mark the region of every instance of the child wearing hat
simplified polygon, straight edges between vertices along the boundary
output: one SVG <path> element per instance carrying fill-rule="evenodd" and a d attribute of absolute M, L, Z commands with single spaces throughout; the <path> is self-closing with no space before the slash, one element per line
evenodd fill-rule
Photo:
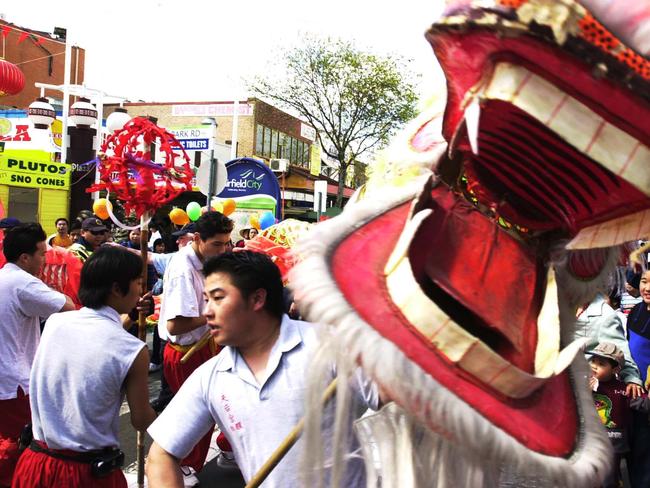
<path fill-rule="evenodd" d="M 629 452 L 628 435 L 628 429 L 631 419 L 631 408 L 648 412 L 649 402 L 647 395 L 633 400 L 626 395 L 626 385 L 616 377 L 624 363 L 624 355 L 620 348 L 609 342 L 600 342 L 591 352 L 590 365 L 592 374 L 589 380 L 589 384 L 593 392 L 593 398 L 599 416 L 606 429 L 615 451 L 615 468 L 605 481 L 604 488 L 617 486 L 621 478 L 620 461 L 623 456 Z"/>

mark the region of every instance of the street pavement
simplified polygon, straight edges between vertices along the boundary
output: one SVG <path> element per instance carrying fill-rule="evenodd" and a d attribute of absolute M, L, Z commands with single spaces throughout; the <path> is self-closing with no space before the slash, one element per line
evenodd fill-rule
<path fill-rule="evenodd" d="M 131 424 L 128 406 L 125 399 L 121 407 L 120 414 L 119 439 L 121 448 L 125 454 L 124 472 L 130 487 L 137 487 L 137 471 L 136 454 L 137 450 L 136 439 L 136 432 Z M 217 464 L 215 458 L 208 462 L 197 476 L 199 479 L 201 488 L 217 487 L 222 488 L 243 488 L 245 483 L 239 472 L 221 469 Z M 160 386 L 162 370 L 149 374 L 149 395 L 150 401 L 157 398 Z M 152 440 L 147 433 L 145 441 L 145 456 L 150 447 Z M 148 334 L 148 341 L 151 351 L 151 334 Z M 177 419 L 181 422 L 185 419 Z"/>

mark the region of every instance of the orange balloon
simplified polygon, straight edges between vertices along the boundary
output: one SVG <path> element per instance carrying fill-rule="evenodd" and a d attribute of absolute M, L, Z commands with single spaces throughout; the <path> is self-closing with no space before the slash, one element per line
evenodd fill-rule
<path fill-rule="evenodd" d="M 236 204 L 235 200 L 229 198 L 229 199 L 224 200 L 222 204 L 223 208 L 223 212 L 222 213 L 226 216 L 228 216 L 234 212 L 236 208 Z"/>
<path fill-rule="evenodd" d="M 251 227 L 256 228 L 254 229 L 260 230 L 260 225 L 259 216 L 255 214 L 253 215 L 251 215 L 249 220 L 250 222 Z"/>
<path fill-rule="evenodd" d="M 93 213 L 98 217 L 103 220 L 109 219 L 108 207 L 112 210 L 112 205 L 110 201 L 105 198 L 101 198 L 96 200 L 93 204 Z"/>
<path fill-rule="evenodd" d="M 176 225 L 184 225 L 190 222 L 189 217 L 186 212 L 182 209 L 176 207 L 172 209 L 169 215 L 170 221 Z"/>

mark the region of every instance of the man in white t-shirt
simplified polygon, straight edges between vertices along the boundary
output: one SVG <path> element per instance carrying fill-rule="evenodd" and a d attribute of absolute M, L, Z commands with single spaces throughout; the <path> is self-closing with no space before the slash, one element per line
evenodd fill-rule
<path fill-rule="evenodd" d="M 9 486 L 18 455 L 18 438 L 23 428 L 30 421 L 29 400 L 29 376 L 40 337 L 40 320 L 48 318 L 52 313 L 75 309 L 74 304 L 70 298 L 47 287 L 37 276 L 45 261 L 46 243 L 46 235 L 40 224 L 31 223 L 14 226 L 5 236 L 3 250 L 7 263 L 0 271 L 0 356 L 2 360 L 2 367 L 0 373 L 0 486 Z"/>
<path fill-rule="evenodd" d="M 163 279 L 164 285 L 158 328 L 160 339 L 168 341 L 165 348 L 163 362 L 163 372 L 172 392 L 176 393 L 193 371 L 215 354 L 213 341 L 209 341 L 201 348 L 183 365 L 180 361 L 185 354 L 208 330 L 205 318 L 202 314 L 204 281 L 202 273 L 203 262 L 210 257 L 223 253 L 229 245 L 233 222 L 221 213 L 212 211 L 204 214 L 196 221 L 193 242 L 176 253 L 167 266 Z M 203 466 L 210 444 L 211 432 L 208 432 L 181 464 L 198 472 Z M 189 471 L 185 474 L 191 475 Z"/>
<path fill-rule="evenodd" d="M 207 323 L 216 342 L 225 346 L 218 356 L 203 365 L 187 380 L 166 409 L 148 430 L 154 441 L 148 455 L 147 472 L 150 488 L 184 486 L 179 462 L 215 422 L 231 443 L 237 463 L 247 481 L 255 474 L 304 414 L 306 370 L 317 346 L 316 326 L 305 322 L 295 321 L 283 314 L 282 280 L 277 266 L 265 255 L 249 251 L 222 254 L 207 261 L 204 267 Z M 300 445 L 295 445 L 270 474 L 264 485 L 270 487 L 300 487 L 299 468 Z M 358 416 L 368 408 L 378 408 L 379 399 L 376 387 L 359 377 L 355 386 L 353 399 Z M 350 460 L 343 487 L 365 487 L 363 464 L 360 459 Z"/>

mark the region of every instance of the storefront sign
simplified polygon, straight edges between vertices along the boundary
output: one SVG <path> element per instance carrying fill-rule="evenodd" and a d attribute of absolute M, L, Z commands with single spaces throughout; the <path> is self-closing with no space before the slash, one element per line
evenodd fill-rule
<path fill-rule="evenodd" d="M 311 146 L 310 163 L 310 173 L 315 176 L 319 176 L 321 172 L 321 149 L 319 144 L 314 144 Z"/>
<path fill-rule="evenodd" d="M 174 105 L 172 107 L 172 116 L 189 116 L 194 117 L 217 116 L 233 116 L 235 112 L 235 103 L 225 103 L 223 104 L 196 104 Z M 237 105 L 237 112 L 239 116 L 252 116 L 254 108 L 252 104 L 242 103 Z"/>
<path fill-rule="evenodd" d="M 34 150 L 7 150 L 0 154 L 0 184 L 31 188 L 69 189 L 70 183 L 70 166 L 62 163 L 51 161 L 51 153 Z"/>
<path fill-rule="evenodd" d="M 301 137 L 308 139 L 312 142 L 316 140 L 316 130 L 312 127 L 301 122 L 300 128 L 301 132 Z"/>
<path fill-rule="evenodd" d="M 251 158 L 241 158 L 229 162 L 226 165 L 228 175 L 225 189 L 217 196 L 222 199 L 229 198 L 237 198 L 255 195 L 267 195 L 273 198 L 276 202 L 280 202 L 280 187 L 277 179 L 269 167 L 262 162 Z M 276 213 L 279 215 L 280 208 L 278 204 Z"/>
<path fill-rule="evenodd" d="M 167 128 L 173 134 L 186 151 L 200 151 L 212 149 L 213 133 L 212 127 L 200 126 L 190 126 L 186 127 L 181 127 Z"/>

